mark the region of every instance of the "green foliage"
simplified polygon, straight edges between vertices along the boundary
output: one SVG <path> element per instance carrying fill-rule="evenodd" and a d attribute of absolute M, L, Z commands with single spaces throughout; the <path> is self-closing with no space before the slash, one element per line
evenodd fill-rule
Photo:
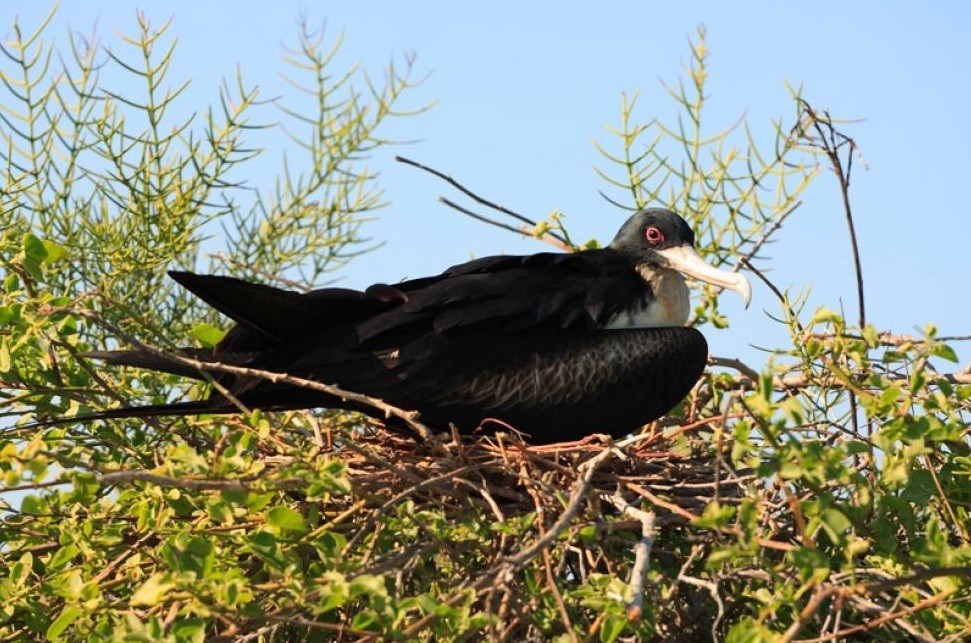
<path fill-rule="evenodd" d="M 203 240 L 218 266 L 257 279 L 287 278 L 307 285 L 363 249 L 360 225 L 383 200 L 361 156 L 386 142 L 376 134 L 411 84 L 391 66 L 380 84 L 353 71 L 334 74 L 332 53 L 304 31 L 290 64 L 317 105 L 310 114 L 283 107 L 283 125 L 296 150 L 268 196 L 245 189 L 246 167 L 260 152 L 244 141 L 268 108 L 239 76 L 204 117 L 178 117 L 185 83 L 168 78 L 175 42 L 140 16 L 136 32 L 110 51 L 75 39 L 64 57 L 41 29 L 26 35 L 16 26 L 5 46 L 0 237 L 0 636 L 12 640 L 474 640 L 782 640 L 962 640 L 971 635 L 971 443 L 971 374 L 942 370 L 956 353 L 929 325 L 920 337 L 896 336 L 854 326 L 833 310 L 803 313 L 800 298 L 780 292 L 780 320 L 792 338 L 759 369 L 723 359 L 676 412 L 626 445 L 624 459 L 594 441 L 555 449 L 522 448 L 512 439 L 423 442 L 383 432 L 359 417 L 341 413 L 254 414 L 244 417 L 104 421 L 31 430 L 21 426 L 32 418 L 78 414 L 114 403 L 149 403 L 202 394 L 167 375 L 98 366 L 82 354 L 137 339 L 157 343 L 190 339 L 207 347 L 221 339 L 221 323 L 167 284 L 164 269 L 199 265 Z M 774 124 L 775 140 L 765 152 L 746 122 L 710 136 L 702 127 L 706 50 L 701 32 L 686 79 L 670 92 L 683 115 L 675 127 L 634 122 L 632 99 L 623 104 L 620 151 L 605 158 L 621 175 L 608 177 L 630 207 L 661 203 L 685 213 L 695 223 L 702 252 L 722 264 L 740 255 L 756 261 L 765 241 L 779 233 L 822 159 L 797 96 L 793 127 Z M 102 84 L 109 71 L 139 78 L 143 93 L 123 96 Z M 694 321 L 725 325 L 714 291 L 706 290 Z M 566 230 L 558 213 L 536 234 Z M 648 510 L 657 515 L 652 538 L 645 537 Z M 632 571 L 647 560 L 643 585 Z"/>
<path fill-rule="evenodd" d="M 363 162 L 368 152 L 387 142 L 376 131 L 387 118 L 407 114 L 397 106 L 410 85 L 411 60 L 402 72 L 390 63 L 380 84 L 356 69 L 336 74 L 330 67 L 341 41 L 327 47 L 305 27 L 288 61 L 295 90 L 314 98 L 309 109 L 289 106 L 284 98 L 266 106 L 259 99 L 259 89 L 246 83 L 240 72 L 218 92 L 216 105 L 199 115 L 178 102 L 191 81 L 170 78 L 176 40 L 168 35 L 169 22 L 155 28 L 144 15 L 138 15 L 136 34 L 120 37 L 116 49 L 73 38 L 66 57 L 45 40 L 45 25 L 26 35 L 17 23 L 4 49 L 10 68 L 2 77 L 6 88 L 0 142 L 4 189 L 0 197 L 0 226 L 9 240 L 35 234 L 22 267 L 37 281 L 41 238 L 67 260 L 44 276 L 45 290 L 76 298 L 94 290 L 116 299 L 100 312 L 111 322 L 139 315 L 122 304 L 140 299 L 145 292 L 153 292 L 155 327 L 183 335 L 185 320 L 198 318 L 200 311 L 185 315 L 192 303 L 176 292 L 164 274 L 165 268 L 198 267 L 203 239 L 212 262 L 254 279 L 283 274 L 307 286 L 367 247 L 359 229 L 366 216 L 382 205 L 381 192 Z M 271 127 L 288 136 L 296 152 L 284 157 L 274 189 L 266 195 L 247 185 L 240 168 L 262 153 L 246 144 L 247 133 Z M 102 85 L 102 77 L 127 76 L 128 86 L 143 86 L 139 93 L 127 96 Z M 220 226 L 227 234 L 213 236 Z"/>
<path fill-rule="evenodd" d="M 620 126 L 610 130 L 615 139 L 613 146 L 597 145 L 608 166 L 597 170 L 622 202 L 606 195 L 611 202 L 631 210 L 649 206 L 662 206 L 683 214 L 694 230 L 700 252 L 715 265 L 731 263 L 737 271 L 744 261 L 761 259 L 761 251 L 800 204 L 799 197 L 820 171 L 815 159 L 780 121 L 771 123 L 775 135 L 770 145 L 761 144 L 744 117 L 730 127 L 710 132 L 703 118 L 707 98 L 704 91 L 708 70 L 704 28 L 699 28 L 696 40 L 691 43 L 691 62 L 675 86 L 664 87 L 679 109 L 675 124 L 667 124 L 656 118 L 642 124 L 635 119 L 638 92 L 623 96 Z M 710 321 L 719 328 L 727 325 L 727 320 L 718 313 L 716 288 L 704 284 L 702 302 L 694 311 L 699 321 Z M 799 110 L 799 92 L 792 89 L 794 107 Z"/>

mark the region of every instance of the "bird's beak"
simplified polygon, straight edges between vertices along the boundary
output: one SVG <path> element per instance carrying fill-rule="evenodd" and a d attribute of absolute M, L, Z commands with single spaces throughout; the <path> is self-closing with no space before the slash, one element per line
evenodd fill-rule
<path fill-rule="evenodd" d="M 741 274 L 718 269 L 705 262 L 691 246 L 684 245 L 655 251 L 667 261 L 666 267 L 676 270 L 687 276 L 715 285 L 734 290 L 742 296 L 747 309 L 751 299 L 751 286 L 747 278 Z"/>

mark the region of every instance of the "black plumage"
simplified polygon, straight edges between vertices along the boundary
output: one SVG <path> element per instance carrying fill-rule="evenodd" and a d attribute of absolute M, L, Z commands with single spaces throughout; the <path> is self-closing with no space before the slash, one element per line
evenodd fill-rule
<path fill-rule="evenodd" d="M 489 417 L 520 429 L 535 442 L 569 441 L 597 431 L 621 436 L 665 413 L 680 401 L 701 375 L 707 356 L 707 344 L 699 331 L 684 326 L 689 303 L 681 272 L 748 293 L 748 283 L 742 277 L 713 269 L 694 255 L 692 231 L 680 217 L 666 210 L 645 210 L 631 217 L 608 248 L 578 252 L 486 257 L 456 266 L 439 275 L 390 285 L 378 284 L 364 291 L 330 288 L 300 293 L 225 277 L 172 271 L 173 279 L 237 323 L 214 349 L 186 349 L 183 353 L 196 359 L 289 374 L 376 397 L 401 408 L 418 410 L 423 423 L 445 430 L 451 422 L 462 432 L 474 432 Z M 265 379 L 214 372 L 210 375 L 243 406 L 275 410 L 315 407 L 367 409 L 317 391 Z M 216 390 L 204 401 L 107 411 L 94 417 L 115 417 L 237 411 L 239 407 Z M 136 350 L 92 354 L 108 362 L 200 377 L 200 372 L 154 353 Z"/>

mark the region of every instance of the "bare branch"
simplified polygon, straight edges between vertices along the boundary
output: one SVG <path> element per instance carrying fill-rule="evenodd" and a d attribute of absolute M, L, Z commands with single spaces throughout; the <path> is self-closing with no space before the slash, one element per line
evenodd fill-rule
<path fill-rule="evenodd" d="M 511 217 L 530 227 L 535 227 L 537 222 L 527 217 L 484 198 L 467 188 L 449 175 L 407 158 L 396 155 L 395 160 L 418 168 L 435 176 L 445 181 L 476 202 L 489 208 Z M 557 240 L 566 243 L 565 239 L 561 238 Z"/>
<path fill-rule="evenodd" d="M 481 222 L 485 223 L 516 234 L 532 237 L 536 236 L 533 230 L 527 226 L 516 227 L 474 212 L 444 197 L 439 197 L 440 202 L 463 214 Z M 567 252 L 572 252 L 573 248 L 568 243 L 561 241 L 559 237 L 549 232 L 545 232 L 538 238 L 541 240 Z"/>
<path fill-rule="evenodd" d="M 798 138 L 804 140 L 824 153 L 827 157 L 839 183 L 845 217 L 850 238 L 855 270 L 859 312 L 858 323 L 860 328 L 866 327 L 866 320 L 863 273 L 849 194 L 853 157 L 860 152 L 854 140 L 836 129 L 829 114 L 825 112 L 821 116 L 806 100 L 799 98 L 806 119 L 801 119 L 794 132 Z M 847 149 L 845 166 L 840 154 L 843 148 Z M 807 126 L 811 126 L 816 132 L 816 138 L 807 132 Z"/>
<path fill-rule="evenodd" d="M 603 495 L 603 499 L 613 504 L 621 511 L 639 521 L 642 526 L 641 537 L 634 549 L 635 555 L 635 562 L 631 570 L 629 584 L 631 588 L 632 596 L 627 605 L 627 618 L 631 621 L 637 621 L 642 617 L 646 577 L 650 567 L 650 554 L 654 543 L 656 514 L 652 511 L 645 511 L 630 504 L 620 495 L 607 496 Z"/>

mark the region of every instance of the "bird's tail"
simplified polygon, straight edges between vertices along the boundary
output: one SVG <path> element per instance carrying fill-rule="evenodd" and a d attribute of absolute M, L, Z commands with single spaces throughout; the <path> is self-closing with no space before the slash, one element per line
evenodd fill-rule
<path fill-rule="evenodd" d="M 88 422 L 98 420 L 132 418 L 197 415 L 202 414 L 214 414 L 235 413 L 241 411 L 238 407 L 227 404 L 215 405 L 210 401 L 204 400 L 164 404 L 160 404 L 130 407 L 123 407 L 67 417 L 60 417 L 42 420 L 23 425 L 17 428 L 42 428 L 67 424 Z"/>
<path fill-rule="evenodd" d="M 99 360 L 113 366 L 126 366 L 158 371 L 195 379 L 206 379 L 198 368 L 169 357 L 164 353 L 142 349 L 133 350 L 93 351 L 82 354 L 82 357 Z M 187 358 L 202 362 L 215 361 L 212 349 L 190 348 L 181 348 L 171 354 L 174 356 Z M 220 357 L 219 362 L 232 365 L 243 365 L 250 355 L 229 354 Z"/>

